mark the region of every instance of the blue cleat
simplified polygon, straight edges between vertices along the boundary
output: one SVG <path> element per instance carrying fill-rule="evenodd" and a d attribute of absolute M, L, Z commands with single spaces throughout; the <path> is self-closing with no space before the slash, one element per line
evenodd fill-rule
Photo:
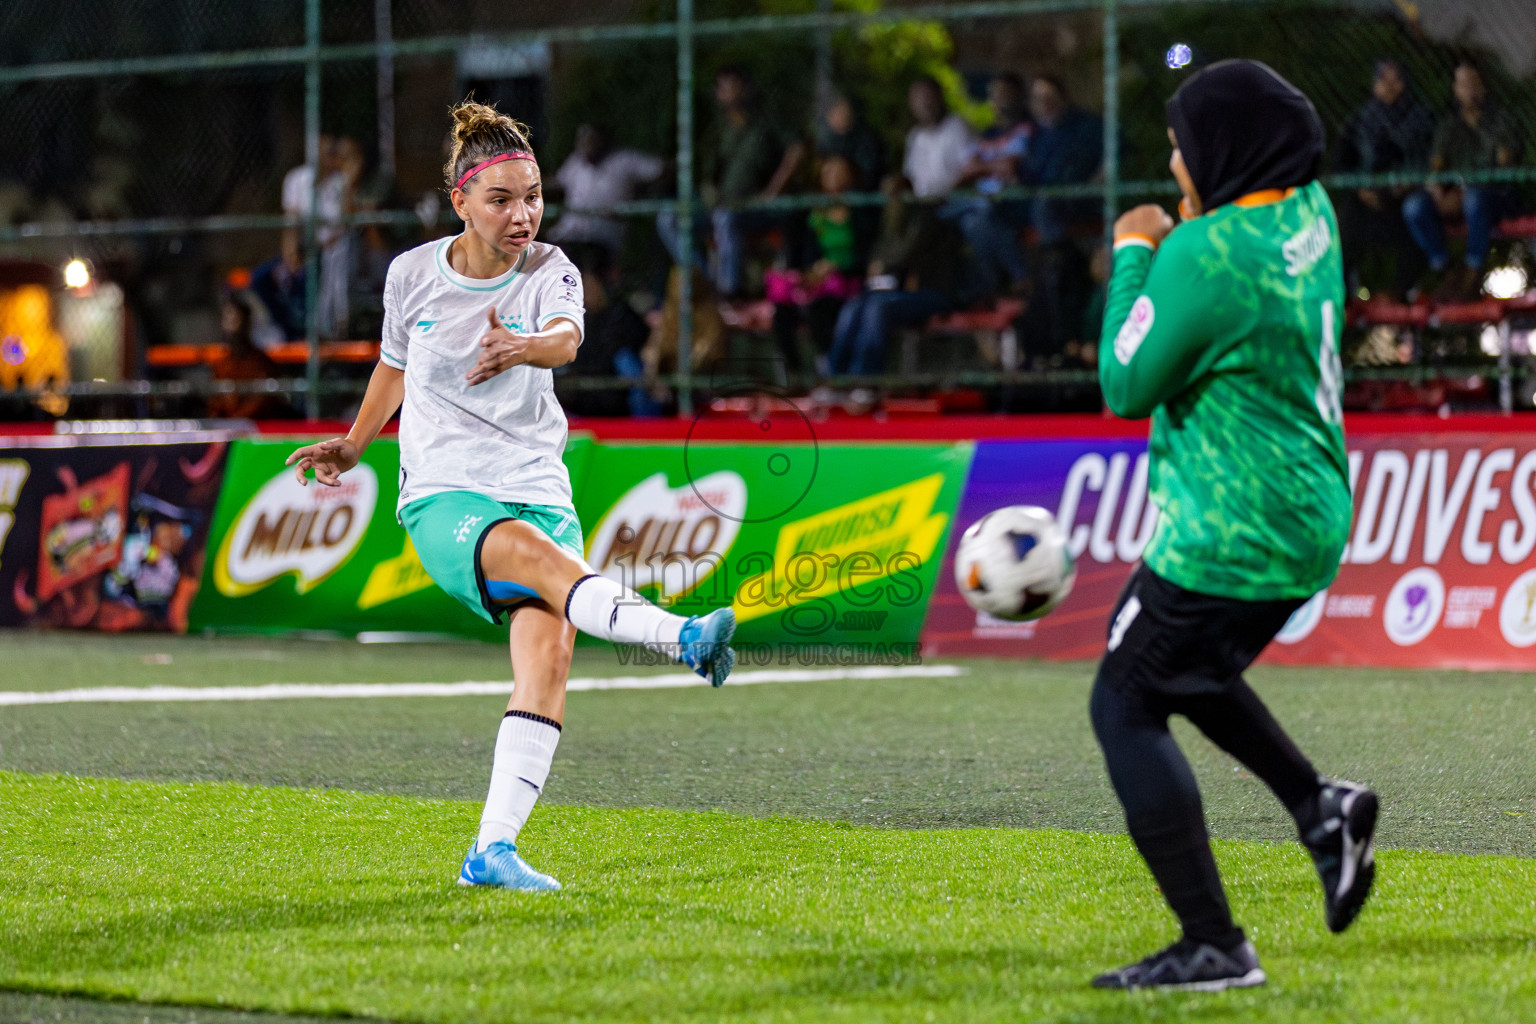
<path fill-rule="evenodd" d="M 721 687 L 734 667 L 735 655 L 729 645 L 736 627 L 736 618 L 731 608 L 722 608 L 703 616 L 692 616 L 683 625 L 680 636 L 680 660 L 702 677 L 709 680 L 714 687 Z"/>
<path fill-rule="evenodd" d="M 484 851 L 477 851 L 473 844 L 464 860 L 458 880 L 458 885 L 475 886 L 492 886 L 521 891 L 555 891 L 563 888 L 557 880 L 534 869 L 521 857 L 514 842 L 506 838 L 490 843 Z"/>

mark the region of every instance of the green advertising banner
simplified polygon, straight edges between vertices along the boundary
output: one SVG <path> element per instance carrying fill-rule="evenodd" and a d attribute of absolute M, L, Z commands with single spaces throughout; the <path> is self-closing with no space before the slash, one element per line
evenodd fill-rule
<path fill-rule="evenodd" d="M 819 660 L 892 662 L 915 658 L 923 620 L 972 455 L 972 444 L 600 444 L 576 435 L 565 452 L 590 564 L 683 615 L 731 604 L 739 617 L 738 650 L 758 645 L 760 660 L 782 659 L 781 647 L 820 647 Z M 505 629 L 485 624 L 432 584 L 395 515 L 399 451 L 395 441 L 380 440 L 338 488 L 301 487 L 284 461 L 296 446 L 291 442 L 237 441 L 233 445 L 209 536 L 205 577 L 191 614 L 191 629 L 268 632 L 309 629 L 351 634 L 367 632 L 451 633 L 499 640 Z"/>
<path fill-rule="evenodd" d="M 295 442 L 235 441 L 231 447 L 225 477 L 209 536 L 203 584 L 190 616 L 190 628 L 237 632 L 279 632 L 306 629 L 352 634 L 371 632 L 451 633 L 497 640 L 505 631 L 482 621 L 432 584 L 394 513 L 398 494 L 399 446 L 394 439 L 380 439 L 369 447 L 361 464 L 343 477 L 341 487 L 301 486 L 284 460 L 298 446 Z M 581 479 L 594 445 L 589 435 L 571 436 L 565 458 L 574 483 Z"/>
<path fill-rule="evenodd" d="M 675 445 L 601 444 L 594 449 L 577 503 L 593 568 L 684 614 L 731 604 L 738 615 L 738 649 L 779 645 L 832 645 L 832 655 L 851 662 L 900 660 L 904 651 L 915 659 L 920 631 L 972 454 L 972 444 L 809 444 L 780 445 L 704 444 Z M 758 650 L 758 659 L 782 658 L 782 652 Z"/>

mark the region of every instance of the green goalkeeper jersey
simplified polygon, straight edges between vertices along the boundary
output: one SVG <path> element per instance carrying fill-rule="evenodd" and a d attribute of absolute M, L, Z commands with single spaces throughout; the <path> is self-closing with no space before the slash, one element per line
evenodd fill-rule
<path fill-rule="evenodd" d="M 1339 343 L 1344 305 L 1342 264 L 1335 213 L 1323 187 L 1315 181 L 1269 203 L 1229 203 L 1172 230 L 1157 251 L 1133 239 L 1116 245 L 1098 362 L 1105 401 L 1116 414 L 1132 419 L 1151 415 L 1150 488 L 1161 517 L 1142 558 L 1152 571 L 1185 589 L 1247 601 L 1308 597 L 1333 581 L 1348 534 L 1352 508 L 1341 415 Z"/>

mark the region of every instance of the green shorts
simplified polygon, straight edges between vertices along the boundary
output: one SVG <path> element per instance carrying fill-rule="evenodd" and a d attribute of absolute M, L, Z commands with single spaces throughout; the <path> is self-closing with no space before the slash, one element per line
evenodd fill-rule
<path fill-rule="evenodd" d="M 577 515 L 571 507 L 502 502 L 472 491 L 449 491 L 425 496 L 409 503 L 400 510 L 399 517 L 428 575 L 439 587 L 492 624 L 501 622 L 509 604 L 537 597 L 533 590 L 514 581 L 485 579 L 480 567 L 480 549 L 493 526 L 512 519 L 530 523 L 578 559 L 584 558 L 583 536 Z"/>

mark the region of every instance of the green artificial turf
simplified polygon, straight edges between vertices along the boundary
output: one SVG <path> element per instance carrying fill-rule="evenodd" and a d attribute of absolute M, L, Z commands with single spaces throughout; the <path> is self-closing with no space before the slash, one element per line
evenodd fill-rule
<path fill-rule="evenodd" d="M 1122 831 L 1123 823 L 1085 713 L 1093 665 L 969 660 L 962 678 L 853 681 L 573 693 L 545 802 L 601 806 L 650 806 L 822 819 L 895 827 L 1020 826 Z M 224 780 L 474 800 L 482 799 L 503 697 L 0 707 L 0 769 L 184 781 Z M 1536 674 L 1262 667 L 1249 677 L 1321 770 L 1371 784 L 1382 793 L 1385 809 L 1378 841 L 1387 846 L 1457 852 L 1536 855 Z M 43 688 L 506 678 L 506 653 L 496 645 L 390 645 L 219 638 L 0 633 L 4 663 Z M 1213 833 L 1220 837 L 1277 841 L 1293 834 L 1288 817 L 1261 784 L 1181 722 L 1176 726 L 1199 776 Z M 574 675 L 635 674 L 609 651 L 579 653 Z"/>
<path fill-rule="evenodd" d="M 1170 937 L 1174 927 L 1126 839 L 1109 835 L 1012 829 L 896 830 L 712 813 L 548 807 L 537 813 L 521 844 L 536 865 L 564 879 L 565 892 L 538 895 L 462 889 L 452 883 L 478 808 L 473 803 L 220 784 L 158 784 L 0 773 L 0 987 L 121 998 L 418 1021 L 1298 1021 L 1523 1021 L 1535 1017 L 1536 861 L 1391 851 L 1382 854 L 1378 892 L 1351 933 L 1334 938 L 1323 927 L 1315 876 L 1296 845 L 1219 843 L 1233 903 L 1273 977 L 1267 989 L 1218 995 L 1101 993 L 1085 987 L 1091 973 L 1143 954 Z"/>

